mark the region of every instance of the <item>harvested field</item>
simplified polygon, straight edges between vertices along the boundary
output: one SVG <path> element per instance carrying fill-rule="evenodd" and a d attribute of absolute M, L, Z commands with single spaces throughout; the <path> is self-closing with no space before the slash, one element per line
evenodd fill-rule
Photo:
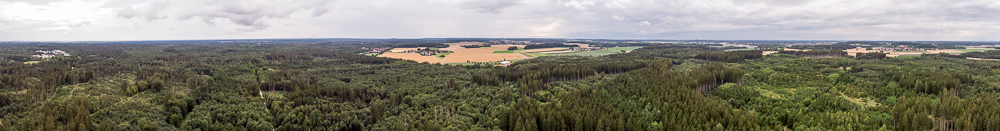
<path fill-rule="evenodd" d="M 508 48 L 512 46 L 517 46 L 519 50 L 520 49 L 524 49 L 522 48 L 526 46 L 524 45 L 491 45 L 491 47 L 487 48 L 481 48 L 483 49 L 495 51 L 506 51 L 507 49 Z"/>
<path fill-rule="evenodd" d="M 857 49 L 851 49 L 843 50 L 848 53 L 848 55 L 852 56 L 856 56 L 857 53 L 863 53 L 878 52 L 877 50 L 873 50 L 859 49 L 855 48 Z"/>
<path fill-rule="evenodd" d="M 471 45 L 481 45 L 484 43 L 480 42 L 460 42 L 458 43 L 445 43 L 447 44 L 451 44 L 460 46 Z"/>
<path fill-rule="evenodd" d="M 937 50 L 917 51 L 893 51 L 887 52 L 887 57 L 892 57 L 913 55 L 930 54 L 935 54 L 944 53 L 955 54 L 964 53 L 964 51 L 962 51 L 954 49 L 946 49 L 942 50 Z M 848 55 L 855 56 L 857 52 L 858 53 L 863 53 L 878 52 L 880 51 L 875 50 L 855 49 L 849 49 L 843 51 L 848 52 Z"/>
<path fill-rule="evenodd" d="M 994 48 L 968 48 L 966 49 L 957 49 L 958 51 L 967 52 L 981 52 L 991 50 L 998 50 Z"/>
<path fill-rule="evenodd" d="M 556 53 L 563 53 L 576 52 L 574 51 L 569 50 L 566 50 L 562 51 L 554 51 L 540 52 L 541 53 L 549 54 Z"/>
<path fill-rule="evenodd" d="M 411 50 L 415 50 L 419 48 L 421 49 L 426 48 L 428 47 L 419 47 L 417 48 L 394 48 L 389 51 L 392 52 L 399 52 Z"/>
<path fill-rule="evenodd" d="M 786 48 L 783 50 L 788 51 L 807 51 L 809 50 L 804 50 L 794 49 Z"/>
<path fill-rule="evenodd" d="M 473 62 L 479 62 L 500 61 L 505 60 L 524 59 L 529 57 L 523 55 L 519 53 L 493 53 L 495 50 L 491 50 L 479 48 L 468 48 L 466 49 L 458 49 L 452 50 L 454 53 L 449 54 L 447 57 L 443 58 L 444 61 L 451 63 L 462 63 L 470 61 Z M 505 50 L 507 48 L 502 48 Z"/>
<path fill-rule="evenodd" d="M 521 52 L 525 53 L 540 52 L 557 51 L 566 50 L 570 50 L 567 48 L 544 48 L 540 49 L 532 49 L 521 51 Z"/>
<path fill-rule="evenodd" d="M 771 54 L 779 52 L 777 51 L 763 51 L 763 55 L 768 55 Z"/>
<path fill-rule="evenodd" d="M 381 57 L 397 58 L 401 59 L 412 60 L 419 62 L 438 63 L 444 63 L 444 61 L 433 56 L 421 56 L 420 54 L 414 53 L 385 53 L 381 55 L 378 56 Z M 450 57 L 453 55 L 449 55 L 446 57 Z"/>
<path fill-rule="evenodd" d="M 977 58 L 967 57 L 967 59 L 974 60 L 989 60 L 1000 61 L 1000 59 L 991 59 L 981 58 Z"/>
<path fill-rule="evenodd" d="M 459 47 L 462 45 L 477 45 L 483 43 L 477 42 L 462 42 L 460 43 L 447 43 L 453 45 L 447 48 L 440 48 L 440 50 L 446 50 L 454 52 L 447 55 L 446 57 L 439 59 L 433 56 L 421 56 L 415 53 L 385 53 L 379 57 L 401 58 L 400 59 L 414 60 L 420 62 L 426 61 L 432 63 L 454 63 L 477 62 L 484 62 L 509 60 L 530 58 L 520 53 L 492 53 L 495 51 L 506 51 L 508 47 L 517 46 L 522 49 L 525 45 L 492 45 L 491 47 L 479 48 L 469 48 Z M 417 48 L 403 48 L 400 50 L 411 50 Z"/>
<path fill-rule="evenodd" d="M 451 50 L 466 49 L 463 47 L 458 46 L 454 45 L 452 45 L 446 48 L 438 48 L 441 50 Z"/>
<path fill-rule="evenodd" d="M 581 51 L 569 53 L 565 53 L 559 54 L 557 55 L 572 55 L 591 56 L 600 56 L 613 54 L 622 53 L 621 51 L 623 50 L 627 53 L 635 49 L 638 49 L 643 47 L 641 46 L 632 46 L 628 47 L 616 47 L 608 48 L 607 50 L 593 51 Z M 552 54 L 555 55 L 557 54 Z"/>
<path fill-rule="evenodd" d="M 565 45 L 578 45 L 580 47 L 588 47 L 591 45 L 587 44 L 573 43 L 568 43 Z"/>
<path fill-rule="evenodd" d="M 953 54 L 964 53 L 964 52 L 953 49 L 947 49 L 943 50 L 936 50 L 918 51 L 894 51 L 890 52 L 890 54 L 899 55 L 913 55 L 930 54 L 948 53 Z"/>

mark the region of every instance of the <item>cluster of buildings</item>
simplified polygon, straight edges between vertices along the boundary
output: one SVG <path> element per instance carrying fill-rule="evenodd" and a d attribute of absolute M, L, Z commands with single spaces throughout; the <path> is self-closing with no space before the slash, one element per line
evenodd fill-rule
<path fill-rule="evenodd" d="M 57 56 L 71 56 L 71 54 L 67 53 L 66 52 L 61 50 L 56 50 L 46 51 L 38 50 L 40 51 L 35 51 L 43 54 L 31 55 L 34 57 L 45 58 L 49 58 Z"/>

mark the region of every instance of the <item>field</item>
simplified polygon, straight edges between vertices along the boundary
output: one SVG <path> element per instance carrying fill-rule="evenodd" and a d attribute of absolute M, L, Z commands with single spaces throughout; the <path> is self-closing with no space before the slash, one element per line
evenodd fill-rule
<path fill-rule="evenodd" d="M 967 52 L 980 52 L 990 50 L 996 50 L 998 49 L 990 48 L 982 48 L 980 49 L 957 49 L 958 51 Z"/>
<path fill-rule="evenodd" d="M 462 42 L 464 43 L 450 43 L 451 46 L 447 48 L 440 48 L 440 50 L 447 50 L 455 53 L 446 54 L 446 57 L 432 56 L 421 56 L 416 54 L 408 55 L 403 55 L 403 53 L 391 54 L 388 55 L 384 54 L 380 57 L 387 57 L 414 60 L 420 62 L 424 62 L 425 61 L 433 63 L 437 62 L 452 63 L 479 62 L 501 61 L 531 58 L 535 57 L 557 55 L 570 55 L 593 56 L 599 56 L 620 53 L 623 49 L 627 52 L 635 49 L 642 48 L 641 46 L 623 47 L 612 47 L 607 50 L 597 51 L 571 51 L 566 47 L 553 48 L 533 49 L 525 50 L 523 49 L 524 45 L 492 45 L 491 47 L 473 48 L 466 48 L 458 46 L 460 45 L 473 45 L 478 43 Z M 513 46 L 517 46 L 520 50 L 508 50 L 506 49 Z M 411 50 L 417 48 L 398 48 L 392 50 L 395 51 L 398 49 L 405 50 Z M 430 58 L 439 58 L 438 60 Z M 584 44 L 583 46 L 590 46 Z"/>
<path fill-rule="evenodd" d="M 492 53 L 518 53 L 522 50 L 508 50 L 506 51 L 495 51 Z"/>
<path fill-rule="evenodd" d="M 889 51 L 887 55 L 889 57 L 907 57 L 918 56 L 922 54 L 937 54 L 941 53 L 956 54 L 967 52 L 967 51 L 958 50 L 954 49 L 945 49 L 941 50 L 937 50 L 917 51 Z M 855 49 L 849 49 L 844 51 L 848 52 L 848 55 L 855 56 L 857 52 L 858 53 L 859 53 L 879 52 L 875 50 Z"/>
<path fill-rule="evenodd" d="M 436 55 L 434 55 L 434 56 L 440 59 L 441 58 L 448 56 L 448 55 L 452 53 L 448 52 L 442 52 L 444 53 L 440 53 Z"/>
<path fill-rule="evenodd" d="M 468 48 L 460 47 L 460 45 L 471 45 L 480 44 L 482 43 L 466 42 L 460 43 L 450 43 L 451 46 L 447 48 L 439 48 L 439 50 L 445 50 L 454 52 L 452 53 L 444 53 L 433 56 L 421 56 L 415 53 L 387 53 L 379 56 L 382 57 L 398 58 L 402 59 L 413 60 L 420 62 L 441 63 L 454 63 L 477 62 L 483 62 L 498 61 L 520 59 L 530 58 L 520 52 L 525 45 L 492 45 L 491 47 L 473 48 Z M 508 51 L 507 47 L 518 46 L 519 50 Z M 404 50 L 411 50 L 417 48 L 396 48 L 391 51 Z M 445 57 L 440 57 L 440 55 L 445 55 Z M 431 48 L 432 50 L 437 48 Z M 565 49 L 564 47 L 559 49 Z"/>
<path fill-rule="evenodd" d="M 578 45 L 580 47 L 588 47 L 591 45 L 587 44 L 573 43 L 568 43 L 565 45 Z"/>
<path fill-rule="evenodd" d="M 390 52 L 399 52 L 411 50 L 415 50 L 418 48 L 394 48 L 389 51 Z M 421 49 L 424 48 L 426 47 L 421 47 Z"/>
<path fill-rule="evenodd" d="M 557 55 L 571 55 L 590 56 L 599 56 L 612 54 L 621 53 L 621 50 L 630 51 L 635 49 L 642 48 L 641 46 L 632 46 L 630 47 L 617 47 L 609 48 L 608 50 L 594 51 L 584 51 L 571 53 L 559 54 Z"/>
<path fill-rule="evenodd" d="M 517 59 L 523 59 L 529 57 L 516 53 L 495 53 L 491 50 L 482 49 L 476 48 L 467 49 L 451 50 L 455 52 L 442 59 L 445 61 L 450 63 L 473 62 L 482 62 L 497 61 Z"/>
<path fill-rule="evenodd" d="M 413 60 L 419 62 L 438 63 L 444 63 L 444 61 L 433 56 L 421 56 L 420 54 L 414 53 L 385 53 L 383 54 L 378 56 L 381 57 L 397 58 L 402 59 Z"/>
<path fill-rule="evenodd" d="M 569 48 L 543 48 L 541 49 L 532 49 L 520 51 L 524 53 L 540 52 L 557 51 L 565 50 L 569 50 Z"/>

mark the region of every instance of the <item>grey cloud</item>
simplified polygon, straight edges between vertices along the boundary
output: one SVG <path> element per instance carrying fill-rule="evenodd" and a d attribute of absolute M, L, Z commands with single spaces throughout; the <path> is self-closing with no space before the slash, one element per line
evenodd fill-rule
<path fill-rule="evenodd" d="M 86 25 L 90 25 L 92 23 L 89 21 L 84 21 L 86 22 L 75 23 L 67 25 L 72 28 L 74 28 L 81 27 Z"/>
<path fill-rule="evenodd" d="M 118 11 L 117 16 L 120 17 L 128 19 L 135 17 L 137 15 L 137 11 L 131 7 L 126 7 Z"/>
<path fill-rule="evenodd" d="M 45 28 L 49 28 L 51 27 L 58 26 L 56 21 L 35 20 L 27 19 L 6 19 L 0 14 L 0 31 L 26 32 L 33 31 Z"/>
<path fill-rule="evenodd" d="M 686 0 L 665 1 L 645 0 L 590 0 L 607 8 L 586 8 L 584 1 L 574 0 L 563 5 L 594 13 L 598 16 L 609 16 L 602 20 L 584 19 L 576 19 L 572 17 L 559 17 L 568 19 L 572 22 L 583 23 L 581 28 L 593 28 L 589 32 L 631 32 L 648 31 L 655 34 L 669 34 L 683 32 L 727 31 L 793 31 L 802 32 L 832 30 L 845 31 L 858 31 L 853 34 L 865 34 L 860 31 L 878 32 L 893 32 L 910 31 L 916 34 L 960 34 L 966 30 L 984 30 L 980 28 L 971 28 L 959 25 L 1000 20 L 1000 5 L 1000 1 L 984 0 L 959 1 L 945 0 L 927 0 L 917 1 L 895 0 L 861 1 L 839 0 L 820 1 L 808 0 Z M 637 21 L 649 21 L 651 24 L 633 24 Z M 626 28 L 604 28 L 611 25 L 619 25 Z M 594 33 L 581 33 L 567 32 L 583 36 Z M 918 28 L 914 26 L 929 26 L 937 28 Z M 878 25 L 898 25 L 891 28 Z M 571 10 L 561 10 L 561 12 L 579 12 Z M 918 23 L 931 23 L 933 24 L 914 25 Z M 876 29 L 859 28 L 868 27 Z"/>
<path fill-rule="evenodd" d="M 474 10 L 481 13 L 495 13 L 493 14 L 501 13 L 504 8 L 515 6 L 519 4 L 520 0 L 472 0 L 458 6 L 458 7 L 463 9 Z"/>
<path fill-rule="evenodd" d="M 119 8 L 133 5 L 137 4 L 144 3 L 151 1 L 152 0 L 110 0 L 106 2 L 100 7 L 111 8 Z"/>
<path fill-rule="evenodd" d="M 182 11 L 177 14 L 177 19 L 185 20 L 183 19 L 201 18 L 205 23 L 214 24 L 212 20 L 228 21 L 246 28 L 234 29 L 241 32 L 261 30 L 271 26 L 264 21 L 265 18 L 287 18 L 290 14 L 301 11 L 312 11 L 311 16 L 316 17 L 325 14 L 331 10 L 334 1 L 324 0 L 289 1 L 275 0 L 247 0 L 236 2 L 228 0 L 211 0 L 207 1 L 202 1 L 198 2 L 200 7 Z"/>
<path fill-rule="evenodd" d="M 231 23 L 240 26 L 231 30 L 241 32 L 255 31 L 268 28 L 267 19 L 278 19 L 287 18 L 293 13 L 304 11 L 309 12 L 310 16 L 314 17 L 318 17 L 328 13 L 333 9 L 334 0 L 297 0 L 293 1 L 281 0 L 172 0 L 168 1 L 164 0 L 158 0 L 151 3 L 148 0 L 142 1 L 113 0 L 106 3 L 101 7 L 125 7 L 117 13 L 118 17 L 126 18 L 141 17 L 148 21 L 171 18 L 179 20 L 199 19 L 207 24 L 212 25 Z M 140 3 L 149 3 L 144 5 Z"/>

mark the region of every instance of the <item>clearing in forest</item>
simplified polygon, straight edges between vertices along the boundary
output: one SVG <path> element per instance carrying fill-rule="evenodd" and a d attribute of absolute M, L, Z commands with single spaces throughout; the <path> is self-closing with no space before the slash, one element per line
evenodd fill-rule
<path fill-rule="evenodd" d="M 433 56 L 423 56 L 419 54 L 415 53 L 385 53 L 381 55 L 378 56 L 381 57 L 397 58 L 401 59 L 412 60 L 419 62 L 438 63 L 444 63 L 444 61 Z M 450 57 L 451 55 L 447 56 Z"/>
<path fill-rule="evenodd" d="M 503 52 L 507 51 L 508 47 L 517 46 L 520 50 L 526 45 L 492 45 L 491 47 L 471 48 L 465 48 L 460 45 L 477 45 L 483 43 L 475 42 L 464 42 L 460 43 L 449 43 L 450 47 L 446 48 L 438 48 L 441 50 L 454 52 L 452 53 L 446 53 L 446 56 L 439 58 L 435 56 L 422 56 L 417 53 L 384 53 L 378 57 L 400 58 L 399 59 L 413 60 L 418 62 L 441 63 L 455 63 L 478 62 L 493 62 L 507 60 L 523 59 L 530 58 L 522 54 L 516 53 L 519 49 L 511 53 L 493 53 L 497 51 Z M 398 48 L 391 50 L 394 52 L 398 49 L 402 51 L 417 49 L 415 48 Z M 425 46 L 420 48 L 426 48 Z"/>
<path fill-rule="evenodd" d="M 525 53 L 542 52 L 557 51 L 571 50 L 568 48 L 543 48 L 539 49 L 530 49 L 522 51 L 520 52 Z"/>
<path fill-rule="evenodd" d="M 455 49 L 450 47 L 446 49 L 455 52 L 446 56 L 443 60 L 449 63 L 479 62 L 501 61 L 505 60 L 524 59 L 528 57 L 518 53 L 492 53 L 495 51 L 499 51 L 499 49 L 506 50 L 508 46 L 494 46 L 490 48 L 467 48 Z"/>
<path fill-rule="evenodd" d="M 607 50 L 593 51 L 582 51 L 570 53 L 560 54 L 557 55 L 571 55 L 590 56 L 600 56 L 614 54 L 621 53 L 623 52 L 620 51 L 625 50 L 627 54 L 629 52 L 635 49 L 642 48 L 642 46 L 632 46 L 628 47 L 616 47 L 608 48 Z"/>

